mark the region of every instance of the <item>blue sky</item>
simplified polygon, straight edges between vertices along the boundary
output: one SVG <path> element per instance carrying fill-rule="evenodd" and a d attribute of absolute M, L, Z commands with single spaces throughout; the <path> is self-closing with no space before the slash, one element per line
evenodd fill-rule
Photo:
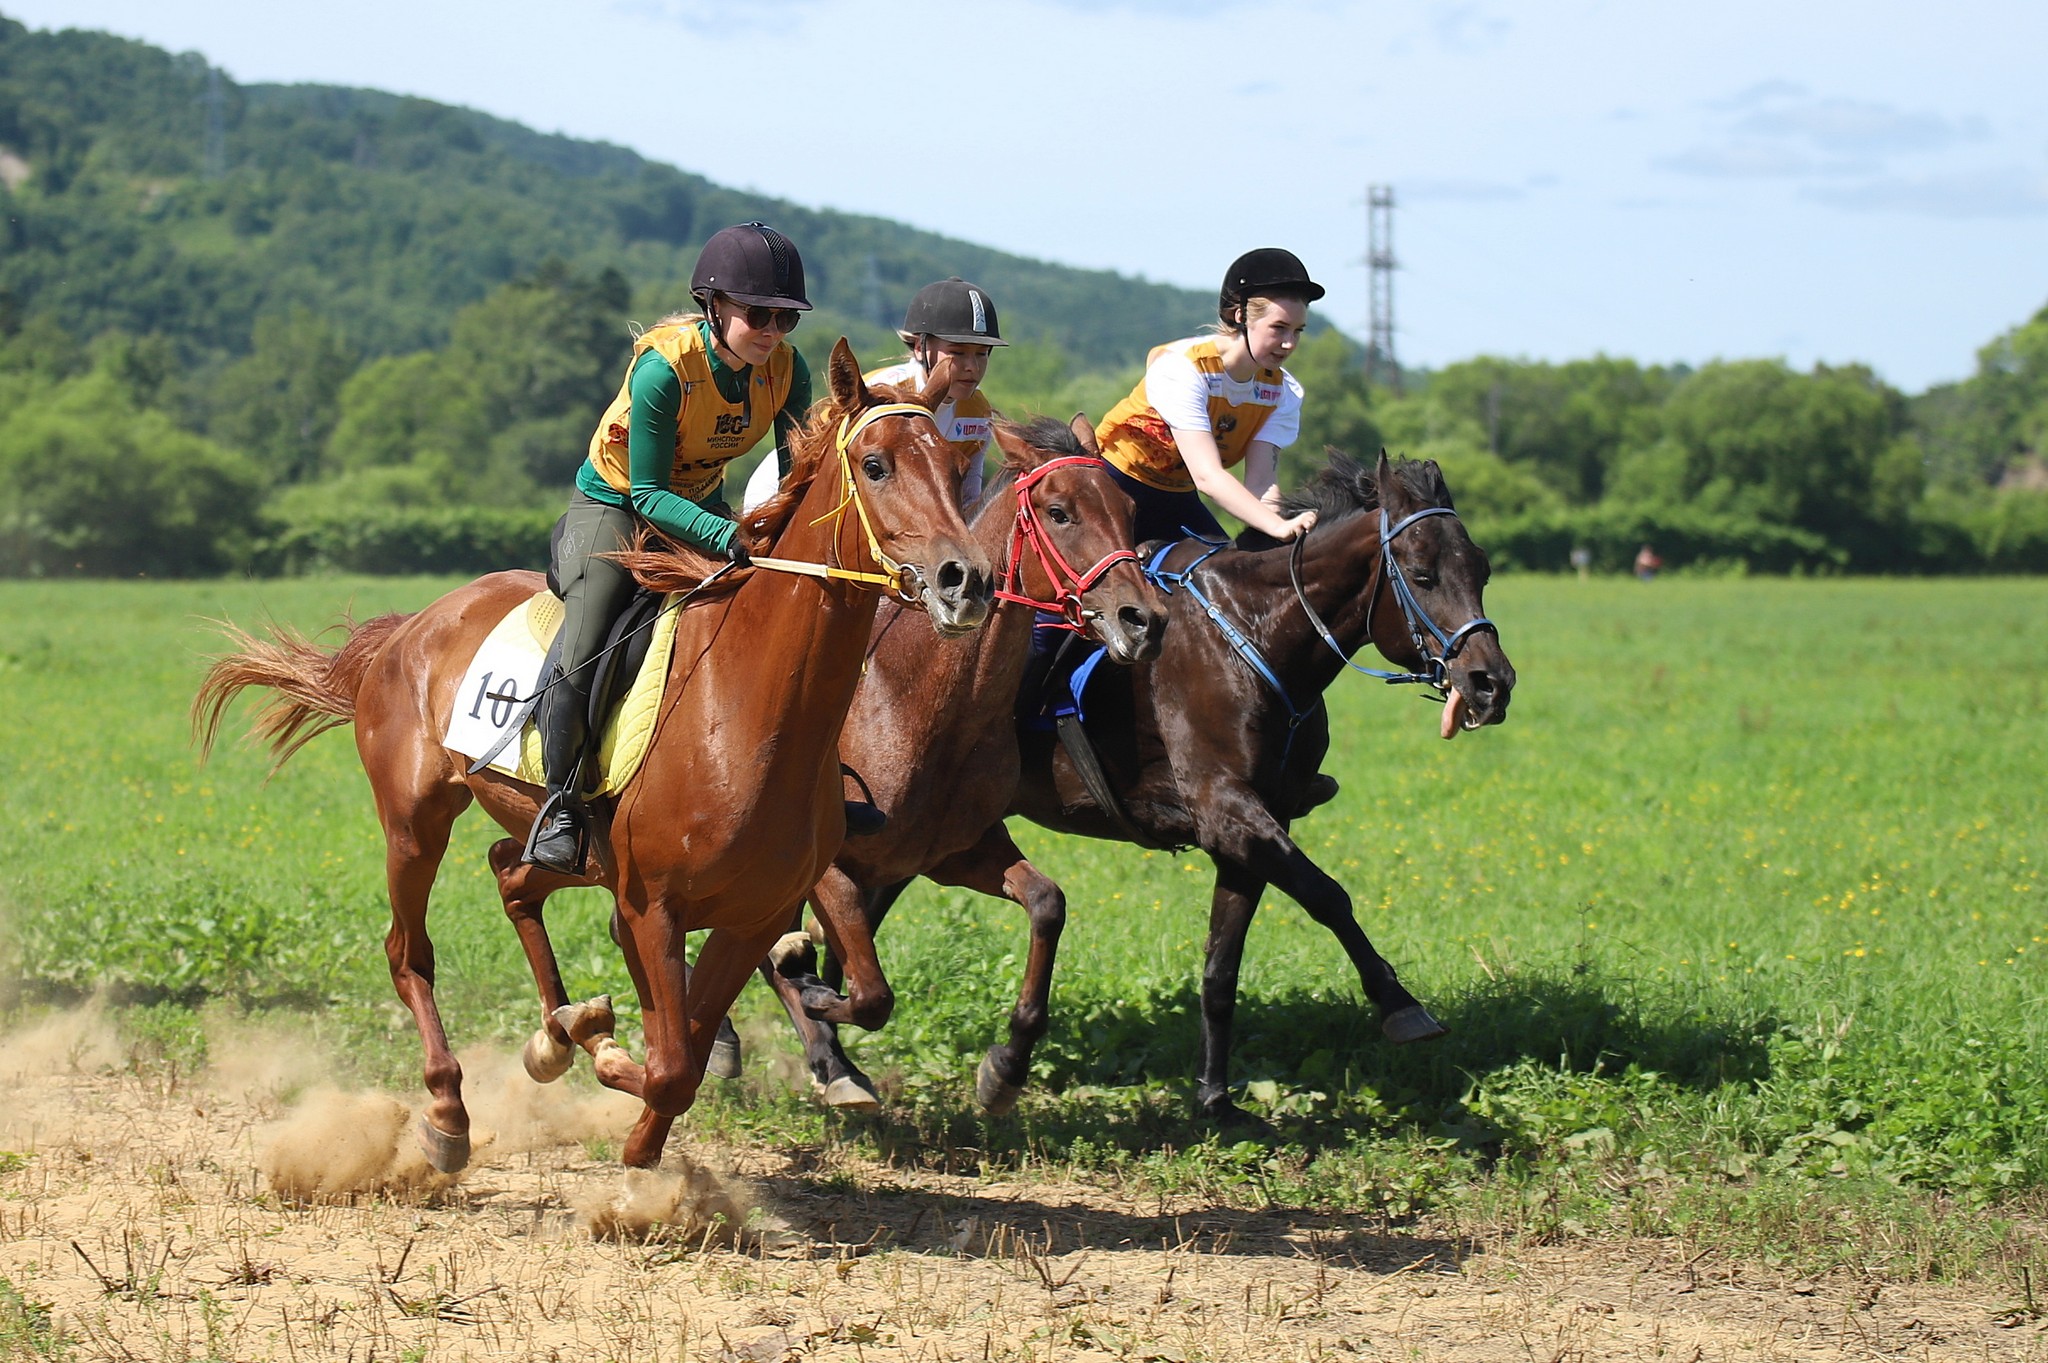
<path fill-rule="evenodd" d="M 1866 361 L 1908 392 L 1970 373 L 1977 347 L 2048 303 L 2048 5 L 2009 0 L 1921 4 L 1562 0 L 1546 5 L 1150 0 L 895 0 L 885 7 L 842 0 L 349 0 L 0 0 L 0 11 L 37 27 L 92 26 L 207 55 L 238 81 L 317 81 L 377 87 L 475 107 L 546 130 L 616 142 L 714 179 L 816 205 L 883 215 L 1019 253 L 1210 289 L 1235 253 L 1258 244 L 1290 245 L 1330 287 L 1324 313 L 1362 337 L 1368 320 L 1364 191 L 1373 182 L 1395 187 L 1397 349 L 1405 363 L 1439 365 L 1484 352 L 1558 360 L 1604 352 L 1651 362 L 1779 355 L 1795 363 Z"/>

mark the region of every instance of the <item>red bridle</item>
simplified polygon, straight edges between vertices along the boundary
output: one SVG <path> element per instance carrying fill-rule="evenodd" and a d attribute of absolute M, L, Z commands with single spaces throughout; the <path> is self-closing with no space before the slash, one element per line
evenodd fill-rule
<path fill-rule="evenodd" d="M 1085 629 L 1081 599 L 1111 567 L 1126 561 L 1136 564 L 1137 556 L 1131 548 L 1113 550 L 1084 572 L 1077 572 L 1050 539 L 1029 497 L 1033 485 L 1049 474 L 1064 467 L 1084 467 L 1105 471 L 1110 467 L 1102 459 L 1091 456 L 1067 456 L 1050 461 L 1017 478 L 1013 486 L 1017 497 L 1017 509 L 1003 582 L 995 594 L 996 599 L 1060 614 L 1061 621 L 1045 626 L 1080 631 Z M 1022 551 L 1028 545 L 1054 589 L 1056 595 L 1052 601 L 1040 601 L 1022 592 Z"/>

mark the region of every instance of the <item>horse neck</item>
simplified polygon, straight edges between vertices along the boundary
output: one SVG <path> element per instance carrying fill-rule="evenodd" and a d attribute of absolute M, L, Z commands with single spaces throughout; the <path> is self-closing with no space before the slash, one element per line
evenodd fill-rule
<path fill-rule="evenodd" d="M 1359 512 L 1310 535 L 1303 548 L 1300 572 L 1304 594 L 1348 656 L 1368 642 L 1374 607 L 1371 599 L 1379 593 L 1379 534 L 1372 512 Z M 1284 545 L 1249 557 L 1257 560 L 1256 581 L 1267 594 L 1264 615 L 1270 662 L 1282 675 L 1310 678 L 1318 691 L 1328 685 L 1344 665 L 1322 639 L 1296 599 L 1289 567 L 1291 547 Z"/>
<path fill-rule="evenodd" d="M 999 691 L 1006 684 L 1013 695 L 1029 653 L 1033 616 L 1031 609 L 1013 602 L 998 601 L 988 621 L 961 643 L 969 645 L 958 652 L 970 662 L 976 687 Z M 1019 506 L 1014 476 L 1006 470 L 987 486 L 969 528 L 971 540 L 998 566 L 999 581 L 1007 583 L 1012 549 L 1025 555 L 1024 570 L 1030 571 L 1029 551 L 1014 541 Z"/>
<path fill-rule="evenodd" d="M 802 707 L 821 706 L 836 721 L 845 708 L 826 693 L 842 690 L 850 697 L 880 594 L 870 585 L 758 569 L 735 596 L 733 609 L 764 688 L 803 692 Z M 875 571 L 856 505 L 846 499 L 845 483 L 833 457 L 829 455 L 768 552 L 773 557 Z"/>

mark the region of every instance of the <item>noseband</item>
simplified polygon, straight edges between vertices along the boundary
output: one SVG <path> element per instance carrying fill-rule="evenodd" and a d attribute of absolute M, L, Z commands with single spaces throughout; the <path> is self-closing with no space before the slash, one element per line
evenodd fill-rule
<path fill-rule="evenodd" d="M 1451 507 L 1426 507 L 1391 525 L 1384 504 L 1379 508 L 1380 572 L 1368 595 L 1366 634 L 1370 639 L 1372 613 L 1382 582 L 1391 589 L 1425 670 L 1418 672 L 1393 672 L 1365 667 L 1353 662 L 1307 599 L 1299 570 L 1306 536 L 1297 536 L 1291 548 L 1289 561 L 1291 582 L 1301 607 L 1324 641 L 1350 669 L 1392 684 L 1424 684 L 1443 692 L 1448 684 L 1448 667 L 1468 640 L 1482 629 L 1499 637 L 1494 621 L 1479 615 L 1449 635 L 1438 626 L 1413 591 L 1392 553 L 1392 544 L 1403 530 L 1423 519 L 1440 515 L 1457 516 Z M 1441 651 L 1432 657 L 1425 641 L 1424 630 L 1438 642 Z"/>
<path fill-rule="evenodd" d="M 1060 614 L 1059 623 L 1046 622 L 1046 627 L 1082 632 L 1089 612 L 1085 611 L 1081 599 L 1111 567 L 1123 562 L 1137 563 L 1137 553 L 1128 547 L 1111 551 L 1084 572 L 1077 572 L 1052 541 L 1030 499 L 1030 490 L 1051 472 L 1068 467 L 1083 467 L 1106 472 L 1109 466 L 1095 456 L 1064 456 L 1050 461 L 1015 479 L 1017 506 L 1003 583 L 994 594 L 996 599 Z M 1054 600 L 1040 601 L 1023 592 L 1022 575 L 1023 550 L 1028 545 L 1054 589 Z"/>

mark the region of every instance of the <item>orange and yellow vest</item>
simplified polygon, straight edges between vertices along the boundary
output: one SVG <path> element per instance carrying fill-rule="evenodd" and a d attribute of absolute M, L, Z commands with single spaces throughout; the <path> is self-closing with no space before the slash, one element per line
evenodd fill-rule
<path fill-rule="evenodd" d="M 646 351 L 655 350 L 673 367 L 680 382 L 682 396 L 669 490 L 698 502 L 719 490 L 727 463 L 752 447 L 769 429 L 791 390 L 794 354 L 786 343 L 779 345 L 764 365 L 756 365 L 742 402 L 729 404 L 718 390 L 698 323 L 693 320 L 653 327 L 636 339 L 626 378 L 592 435 L 588 460 L 609 487 L 623 494 L 630 492 L 628 441 L 632 368 Z"/>
<path fill-rule="evenodd" d="M 983 455 L 992 437 L 994 412 L 986 397 L 978 390 L 964 399 L 950 403 L 951 416 L 944 416 L 948 403 L 941 403 L 941 435 L 963 459 L 977 458 Z M 915 391 L 922 385 L 923 378 L 914 359 L 870 371 L 863 375 L 864 382 L 900 385 Z"/>
<path fill-rule="evenodd" d="M 1103 456 L 1122 472 L 1147 485 L 1170 493 L 1196 490 L 1166 423 L 1147 399 L 1145 382 L 1142 378 L 1129 395 L 1110 410 L 1096 430 Z M 1285 377 L 1280 369 L 1262 368 L 1255 373 L 1247 400 L 1231 405 L 1222 394 L 1224 374 L 1219 337 L 1206 337 L 1163 344 L 1148 352 L 1147 367 L 1167 352 L 1180 348 L 1209 384 L 1208 415 L 1223 466 L 1229 469 L 1243 460 L 1250 444 L 1285 393 Z"/>

